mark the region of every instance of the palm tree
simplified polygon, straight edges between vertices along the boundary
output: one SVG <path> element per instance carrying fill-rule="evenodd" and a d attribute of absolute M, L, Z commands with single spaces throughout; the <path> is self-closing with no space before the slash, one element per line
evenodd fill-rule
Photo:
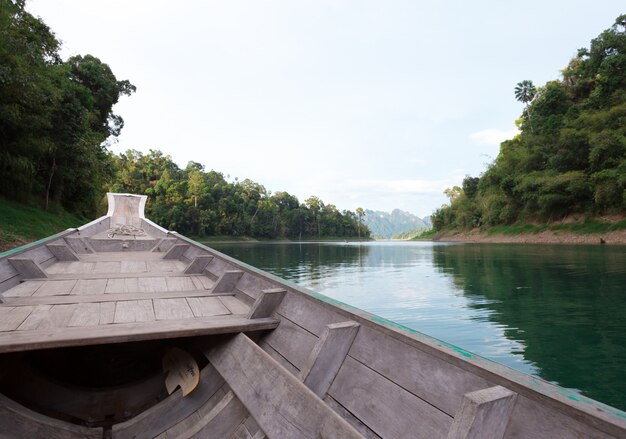
<path fill-rule="evenodd" d="M 528 116 L 529 124 L 531 119 L 530 108 L 529 106 L 532 101 L 536 95 L 536 89 L 532 81 L 528 80 L 523 80 L 516 85 L 515 90 L 515 96 L 517 100 L 526 104 L 525 110 Z"/>

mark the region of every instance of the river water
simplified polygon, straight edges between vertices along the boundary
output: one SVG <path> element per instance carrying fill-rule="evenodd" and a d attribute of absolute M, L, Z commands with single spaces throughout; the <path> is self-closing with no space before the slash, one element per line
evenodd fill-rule
<path fill-rule="evenodd" d="M 626 246 L 592 246 L 475 244 L 448 244 L 425 242 L 370 242 L 364 243 L 264 243 L 210 244 L 213 248 L 264 270 L 313 290 L 419 331 L 513 368 L 578 391 L 588 396 L 626 411 Z"/>

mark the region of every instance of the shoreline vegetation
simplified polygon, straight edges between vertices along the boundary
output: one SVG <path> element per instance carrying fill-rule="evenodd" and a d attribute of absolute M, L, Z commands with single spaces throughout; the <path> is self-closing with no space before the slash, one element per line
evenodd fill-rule
<path fill-rule="evenodd" d="M 450 200 L 431 215 L 433 227 L 441 233 L 439 239 L 521 242 L 591 242 L 623 242 L 622 226 L 602 223 L 611 221 L 586 221 L 582 224 L 552 224 L 555 219 L 575 216 L 600 219 L 626 215 L 626 96 L 626 14 L 617 17 L 612 26 L 590 42 L 589 48 L 581 48 L 562 71 L 560 78 L 548 82 L 543 86 L 536 88 L 530 80 L 521 81 L 514 90 L 516 99 L 525 104 L 522 116 L 515 122 L 520 133 L 501 143 L 498 156 L 479 177 L 466 176 L 461 185 L 446 189 L 444 193 Z M 486 235 L 475 230 L 488 230 Z M 549 224 L 549 226 L 533 226 L 533 224 Z M 462 230 L 459 234 L 449 230 Z"/>
<path fill-rule="evenodd" d="M 572 244 L 609 244 L 626 245 L 626 217 L 620 216 L 597 218 L 585 218 L 578 216 L 571 216 L 559 222 L 544 224 L 524 224 L 502 225 L 484 228 L 476 228 L 469 230 L 458 229 L 428 230 L 416 236 L 411 240 L 442 242 L 487 243 Z"/>
<path fill-rule="evenodd" d="M 39 208 L 27 205 L 0 197 L 0 253 L 16 248 L 71 228 L 78 227 L 90 221 L 89 218 L 69 213 L 59 208 L 47 211 Z M 360 237 L 356 236 L 348 237 L 335 236 L 305 237 L 301 239 L 278 238 L 268 239 L 239 236 L 218 235 L 216 236 L 195 236 L 191 238 L 206 245 L 226 243 L 268 243 L 323 242 L 363 242 L 372 241 L 367 237 Z"/>
<path fill-rule="evenodd" d="M 231 236 L 206 236 L 202 237 L 192 237 L 196 241 L 209 246 L 212 244 L 237 243 L 303 243 L 326 242 L 364 242 L 375 241 L 375 239 L 368 238 L 348 237 L 327 236 L 317 237 L 308 237 L 300 239 L 278 238 L 259 239 L 246 236 L 235 237 Z"/>

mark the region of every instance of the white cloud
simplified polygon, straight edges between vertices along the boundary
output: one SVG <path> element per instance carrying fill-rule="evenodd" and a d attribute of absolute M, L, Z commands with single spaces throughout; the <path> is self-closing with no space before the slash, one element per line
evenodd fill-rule
<path fill-rule="evenodd" d="M 518 128 L 514 128 L 509 130 L 493 129 L 487 129 L 472 133 L 469 135 L 469 139 L 475 143 L 481 145 L 498 145 L 505 140 L 511 139 L 519 133 Z"/>

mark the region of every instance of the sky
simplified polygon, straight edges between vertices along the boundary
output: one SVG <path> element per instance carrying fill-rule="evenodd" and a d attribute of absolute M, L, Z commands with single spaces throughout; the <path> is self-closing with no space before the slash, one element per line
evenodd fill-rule
<path fill-rule="evenodd" d="M 129 79 L 138 89 L 131 97 L 122 97 L 113 110 L 125 119 L 125 129 L 110 149 L 114 151 L 160 149 L 183 168 L 191 159 L 224 174 L 229 181 L 248 178 L 265 186 L 269 192 L 287 191 L 303 201 L 313 194 L 341 209 L 405 210 L 424 217 L 447 201 L 443 189 L 461 184 L 465 175 L 478 176 L 498 154 L 500 142 L 516 135 L 514 121 L 520 117 L 524 105 L 514 99 L 514 86 L 526 78 L 538 85 L 560 77 L 560 72 L 574 55 L 625 12 L 623 0 L 516 1 L 476 0 L 405 1 L 243 0 L 214 1 L 110 0 L 29 0 L 26 10 L 43 19 L 63 43 L 62 56 L 93 54 L 109 65 L 118 79 Z"/>

